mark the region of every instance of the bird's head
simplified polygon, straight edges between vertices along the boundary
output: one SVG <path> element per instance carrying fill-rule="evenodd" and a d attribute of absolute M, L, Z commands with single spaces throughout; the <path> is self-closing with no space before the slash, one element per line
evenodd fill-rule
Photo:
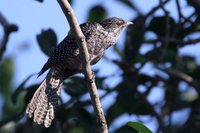
<path fill-rule="evenodd" d="M 100 23 L 106 30 L 109 30 L 109 32 L 120 32 L 126 27 L 129 25 L 133 24 L 133 22 L 123 20 L 123 19 L 115 17 L 110 17 L 112 18 L 109 18 L 105 20 Z"/>

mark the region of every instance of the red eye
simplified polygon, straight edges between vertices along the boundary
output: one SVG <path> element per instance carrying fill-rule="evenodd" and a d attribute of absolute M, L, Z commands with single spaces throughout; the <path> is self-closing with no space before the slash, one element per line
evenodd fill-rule
<path fill-rule="evenodd" d="M 119 26 L 120 26 L 124 24 L 124 22 L 123 21 L 119 21 L 115 23 Z"/>

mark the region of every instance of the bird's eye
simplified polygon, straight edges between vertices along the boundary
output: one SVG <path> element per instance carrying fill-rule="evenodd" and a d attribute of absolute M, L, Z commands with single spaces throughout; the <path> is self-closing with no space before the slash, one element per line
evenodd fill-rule
<path fill-rule="evenodd" d="M 115 23 L 119 26 L 120 26 L 124 24 L 124 22 L 123 21 L 119 21 Z"/>

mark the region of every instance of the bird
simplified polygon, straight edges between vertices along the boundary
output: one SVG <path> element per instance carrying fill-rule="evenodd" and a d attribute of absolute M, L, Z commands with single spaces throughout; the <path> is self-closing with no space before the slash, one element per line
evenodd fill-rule
<path fill-rule="evenodd" d="M 44 73 L 45 71 L 49 70 L 48 74 L 41 84 L 35 92 L 32 98 L 28 104 L 26 110 L 26 112 L 29 118 L 33 117 L 33 121 L 38 124 L 43 124 L 47 128 L 50 126 L 55 117 L 55 112 L 58 105 L 58 99 L 60 95 L 63 81 L 73 75 L 79 73 L 83 73 L 83 65 L 81 60 L 80 51 L 72 31 L 70 30 L 65 38 L 57 45 L 49 58 L 42 68 L 38 75 L 38 77 Z M 90 65 L 94 65 L 101 59 L 104 54 L 105 50 L 115 44 L 119 38 L 121 33 L 122 33 L 123 29 L 129 25 L 134 24 L 130 21 L 126 21 L 120 18 L 116 17 L 112 17 L 106 19 L 99 23 L 95 22 L 86 22 L 80 25 L 81 30 L 84 34 L 89 55 Z"/>

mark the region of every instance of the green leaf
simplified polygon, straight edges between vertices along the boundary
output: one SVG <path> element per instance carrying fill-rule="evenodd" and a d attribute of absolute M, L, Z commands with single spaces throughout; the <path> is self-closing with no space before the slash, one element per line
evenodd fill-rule
<path fill-rule="evenodd" d="M 133 21 L 135 24 L 135 26 L 132 26 L 128 27 L 128 28 L 126 36 L 126 40 L 125 44 L 124 53 L 125 57 L 124 58 L 127 62 L 132 64 L 134 59 L 134 57 L 138 56 L 139 54 L 139 50 L 144 40 L 144 37 L 146 29 L 145 20 L 143 16 L 139 16 Z"/>
<path fill-rule="evenodd" d="M 109 123 L 113 121 L 119 116 L 125 113 L 132 115 L 132 114 L 139 115 L 154 115 L 154 113 L 151 106 L 152 106 L 148 101 L 143 98 L 143 95 L 139 94 L 137 90 L 138 84 L 142 84 L 137 80 L 141 80 L 140 79 L 146 82 L 149 80 L 152 80 L 148 77 L 146 76 L 138 77 L 138 76 L 134 78 L 128 78 L 124 77 L 124 80 L 120 83 L 114 88 L 112 89 L 117 90 L 117 94 L 115 102 L 114 104 L 110 106 L 107 112 L 107 116 L 108 122 Z"/>
<path fill-rule="evenodd" d="M 84 79 L 80 77 L 71 77 L 70 79 L 65 82 L 64 83 L 64 91 L 68 94 L 74 97 L 78 97 L 84 94 L 88 91 L 87 88 L 86 83 Z"/>
<path fill-rule="evenodd" d="M 116 119 L 123 114 L 126 113 L 126 108 L 122 107 L 120 107 L 120 105 L 118 101 L 116 102 L 111 106 L 109 108 L 106 114 L 107 114 L 107 123 L 110 124 Z M 132 106 L 131 104 L 130 106 Z"/>
<path fill-rule="evenodd" d="M 24 87 L 25 83 L 34 75 L 31 75 L 27 77 L 19 86 L 15 91 L 12 96 L 11 99 L 14 104 L 16 104 L 18 100 L 17 100 L 20 93 L 21 93 L 26 89 L 24 88 L 25 86 Z"/>
<path fill-rule="evenodd" d="M 68 0 L 68 2 L 72 5 L 73 4 L 73 0 Z"/>
<path fill-rule="evenodd" d="M 137 54 L 139 55 L 137 55 L 133 57 L 133 61 L 134 65 L 136 63 L 143 63 L 147 60 L 146 59 L 144 56 Z"/>
<path fill-rule="evenodd" d="M 114 133 L 136 133 L 137 131 L 130 127 L 126 125 L 123 125 L 123 126 L 114 131 Z"/>
<path fill-rule="evenodd" d="M 154 78 L 146 74 L 139 74 L 138 73 L 137 78 L 139 84 L 142 83 L 140 84 L 144 83 L 143 84 L 147 82 L 153 82 L 154 80 Z"/>
<path fill-rule="evenodd" d="M 196 24 L 195 22 L 188 27 L 188 26 L 182 28 L 181 27 L 177 33 L 177 38 L 180 39 L 186 39 L 184 38 L 191 34 L 196 33 L 200 31 L 200 27 L 199 20 L 197 20 Z"/>
<path fill-rule="evenodd" d="M 167 27 L 169 27 L 169 34 L 171 35 L 173 32 L 175 28 L 175 24 L 176 25 L 174 20 L 173 18 L 169 16 L 169 17 L 164 16 L 160 16 L 158 17 L 154 17 L 151 21 L 148 28 L 149 30 L 155 33 L 160 37 L 166 36 L 165 35 L 167 31 L 166 30 Z"/>
<path fill-rule="evenodd" d="M 102 6 L 101 5 L 97 5 L 97 6 L 92 7 L 89 12 L 88 15 L 88 21 L 99 22 L 103 20 L 107 17 L 107 13 L 106 9 Z"/>
<path fill-rule="evenodd" d="M 43 2 L 45 1 L 43 0 L 35 0 L 42 3 Z"/>
<path fill-rule="evenodd" d="M 131 127 L 141 133 L 152 133 L 152 131 L 146 127 L 146 126 L 141 123 L 137 122 L 128 122 L 127 125 Z"/>
<path fill-rule="evenodd" d="M 137 11 L 139 14 L 139 11 L 133 3 L 132 1 L 128 0 L 118 0 L 116 1 L 120 2 L 125 5 L 129 7 L 135 11 Z"/>
<path fill-rule="evenodd" d="M 68 128 L 69 133 L 79 133 L 79 130 L 76 130 L 78 128 L 80 128 L 82 132 L 81 133 L 96 133 L 96 124 L 95 120 L 94 115 L 88 112 L 89 111 L 85 109 L 76 104 L 76 101 L 75 104 L 71 104 L 70 106 L 66 107 L 66 105 L 60 106 L 58 108 L 56 112 L 56 119 L 59 121 L 63 121 L 65 125 L 69 125 L 68 126 L 67 130 Z M 74 130 L 78 131 L 76 132 L 74 132 Z M 74 106 L 71 106 L 72 105 Z"/>
<path fill-rule="evenodd" d="M 106 89 L 106 86 L 104 84 L 104 80 L 107 78 L 105 77 L 96 77 L 95 80 L 95 82 L 98 88 L 101 89 Z"/>
<path fill-rule="evenodd" d="M 48 56 L 50 56 L 52 52 L 52 50 L 56 47 L 57 41 L 57 37 L 55 33 L 52 29 L 48 29 L 46 30 L 42 30 L 42 32 L 36 36 L 36 38 L 41 50 Z"/>
<path fill-rule="evenodd" d="M 6 59 L 5 61 L 4 59 L 4 63 L 3 61 L 1 65 L 0 63 L 0 92 L 3 93 L 4 97 L 7 97 L 9 95 L 10 97 L 11 91 L 11 81 L 13 77 L 13 75 L 14 63 L 12 59 Z"/>
<path fill-rule="evenodd" d="M 77 110 L 76 115 L 78 119 L 79 124 L 77 124 L 81 127 L 85 128 L 84 131 L 85 129 L 85 133 L 94 133 L 96 129 L 95 120 L 94 116 L 85 109 L 83 108 L 79 108 L 79 107 L 75 110 Z"/>
<path fill-rule="evenodd" d="M 83 129 L 79 127 L 77 127 L 72 129 L 71 128 L 70 133 L 84 133 Z"/>
<path fill-rule="evenodd" d="M 34 0 L 40 2 L 41 2 L 41 3 L 45 1 L 43 0 Z M 73 0 L 69 0 L 67 1 L 71 4 Z"/>

